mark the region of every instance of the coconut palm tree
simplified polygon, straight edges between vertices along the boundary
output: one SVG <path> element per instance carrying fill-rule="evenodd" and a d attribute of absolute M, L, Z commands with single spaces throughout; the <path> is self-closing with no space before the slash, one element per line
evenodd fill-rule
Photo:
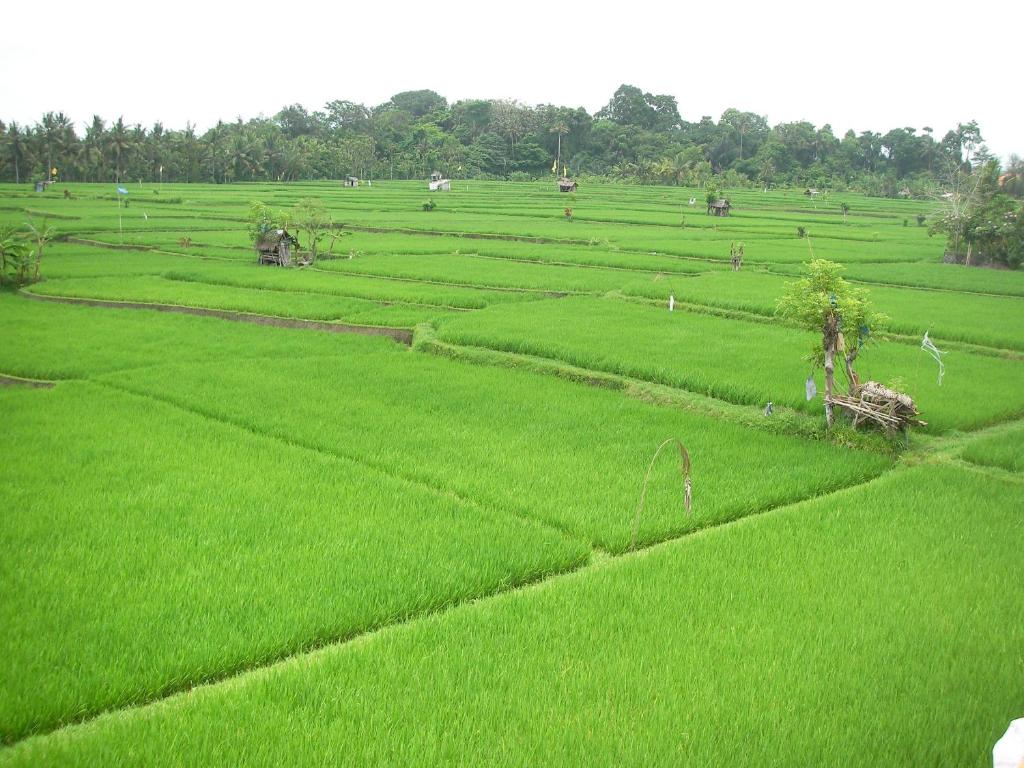
<path fill-rule="evenodd" d="M 84 138 L 82 142 L 82 152 L 81 156 L 87 180 L 97 181 L 105 177 L 107 169 L 108 145 L 105 122 L 98 115 L 94 115 L 91 123 L 87 126 Z"/>
<path fill-rule="evenodd" d="M 201 164 L 203 153 L 203 144 L 195 132 L 195 128 L 193 124 L 187 122 L 185 130 L 176 135 L 176 149 L 183 162 L 185 174 L 185 182 L 195 181 L 201 175 Z"/>
<path fill-rule="evenodd" d="M 47 166 L 45 178 L 50 179 L 55 160 L 63 166 L 65 160 L 77 143 L 77 138 L 70 118 L 62 112 L 47 112 L 43 116 L 37 131 L 43 146 Z"/>
<path fill-rule="evenodd" d="M 28 148 L 25 133 L 16 122 L 12 121 L 9 126 L 7 131 L 2 138 L 4 147 L 8 156 L 13 163 L 15 174 L 15 182 L 20 183 L 20 168 L 25 165 L 28 155 Z"/>
<path fill-rule="evenodd" d="M 108 135 L 110 149 L 114 156 L 115 164 L 115 180 L 120 184 L 127 159 L 132 147 L 132 137 L 121 116 L 111 128 Z"/>

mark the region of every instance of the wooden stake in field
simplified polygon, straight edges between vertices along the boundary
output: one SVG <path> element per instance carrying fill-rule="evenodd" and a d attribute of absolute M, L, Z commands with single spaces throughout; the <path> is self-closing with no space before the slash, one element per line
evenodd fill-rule
<path fill-rule="evenodd" d="M 684 491 L 684 508 L 687 514 L 691 514 L 692 506 L 691 461 L 687 450 L 678 438 L 668 438 L 659 445 L 654 454 L 646 472 L 643 482 L 639 501 L 632 528 L 630 550 L 635 549 L 639 528 L 641 514 L 645 503 L 646 493 L 651 473 L 656 462 L 662 450 L 673 441 L 677 446 L 680 454 L 679 469 L 683 479 Z"/>

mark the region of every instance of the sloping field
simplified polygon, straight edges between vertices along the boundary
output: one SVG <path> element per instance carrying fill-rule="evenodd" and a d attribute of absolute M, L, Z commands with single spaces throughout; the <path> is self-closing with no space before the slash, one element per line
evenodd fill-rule
<path fill-rule="evenodd" d="M 987 766 L 990 746 L 1019 709 L 1024 605 L 1005 596 L 1017 591 L 1024 539 L 1022 486 L 935 465 L 892 474 L 883 480 L 678 542 L 368 637 L 120 716 L 115 714 L 0 754 L 4 765 L 119 763 L 239 764 L 257 756 L 261 763 L 319 764 L 326 753 L 345 765 L 511 764 L 533 759 L 565 765 L 794 764 L 890 765 L 907 763 Z M 983 511 L 965 500 L 970 493 L 989 498 Z"/>
<path fill-rule="evenodd" d="M 578 564 L 589 555 L 585 545 L 529 521 L 501 514 L 344 459 L 264 437 L 142 397 L 88 383 L 68 383 L 50 391 L 0 390 L 7 439 L 19 447 L 19 463 L 5 462 L 0 472 L 4 492 L 3 603 L 0 612 L 0 644 L 5 650 L 0 668 L 0 739 L 7 741 L 35 730 L 151 698 L 272 659 Z"/>
<path fill-rule="evenodd" d="M 532 303 L 518 308 L 494 307 L 468 317 L 455 318 L 441 325 L 440 336 L 446 341 L 556 359 L 569 364 L 665 384 L 741 404 L 764 406 L 768 401 L 807 411 L 820 409 L 820 400 L 807 403 L 803 387 L 811 366 L 803 359 L 814 343 L 814 335 L 777 325 L 709 316 L 698 312 L 675 311 L 612 300 L 581 297 Z M 863 376 L 886 382 L 898 376 L 914 394 L 925 418 L 935 430 L 977 427 L 1024 413 L 1024 361 L 956 351 L 944 357 L 948 372 L 939 386 L 936 363 L 915 345 L 891 342 L 869 345 L 858 363 Z M 984 381 L 989 397 L 973 397 L 978 381 Z M 824 389 L 820 369 L 816 374 L 819 389 Z"/>
<path fill-rule="evenodd" d="M 1019 274 L 942 265 L 942 241 L 916 222 L 937 213 L 927 202 L 731 189 L 732 216 L 705 216 L 702 190 L 594 184 L 563 196 L 549 184 L 458 181 L 425 212 L 425 183 L 385 181 L 347 190 L 334 183 L 132 186 L 124 208 L 109 183 L 46 190 L 0 184 L 0 225 L 46 220 L 58 232 L 41 261 L 42 282 L 0 291 L 0 415 L 7 458 L 0 473 L 0 765 L 989 765 L 992 744 L 1024 702 L 1024 544 L 1021 419 L 1024 415 L 1024 293 Z M 784 325 L 773 313 L 780 293 L 810 256 L 842 262 L 890 320 L 891 336 L 862 350 L 859 373 L 910 392 L 930 425 L 897 435 L 824 424 L 821 395 L 804 397 L 814 336 Z M 333 252 L 309 268 L 258 267 L 245 227 L 253 200 L 286 209 L 312 196 L 331 213 Z M 919 341 L 925 330 L 944 351 L 945 378 Z M 730 248 L 745 244 L 744 270 L 729 269 Z"/>

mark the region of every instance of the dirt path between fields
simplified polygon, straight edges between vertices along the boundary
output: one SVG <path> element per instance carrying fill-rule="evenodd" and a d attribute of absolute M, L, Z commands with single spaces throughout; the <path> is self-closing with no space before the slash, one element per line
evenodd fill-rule
<path fill-rule="evenodd" d="M 18 386 L 30 388 L 37 388 L 46 389 L 53 388 L 57 382 L 41 380 L 28 379 L 0 374 L 0 387 L 14 387 Z"/>
<path fill-rule="evenodd" d="M 22 291 L 19 295 L 33 300 L 117 309 L 140 309 L 208 317 L 275 327 L 304 329 L 336 333 L 348 333 L 371 336 L 386 336 L 408 346 L 412 344 L 413 332 L 408 329 L 373 326 L 365 326 L 264 315 L 226 310 L 168 304 L 123 301 L 117 301 L 45 295 Z"/>

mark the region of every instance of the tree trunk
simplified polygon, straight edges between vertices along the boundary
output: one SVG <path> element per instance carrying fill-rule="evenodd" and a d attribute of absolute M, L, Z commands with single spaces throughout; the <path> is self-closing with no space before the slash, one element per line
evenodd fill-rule
<path fill-rule="evenodd" d="M 853 367 L 853 363 L 857 356 L 857 350 L 855 349 L 846 354 L 844 358 L 845 368 L 848 380 L 849 392 L 850 397 L 855 396 L 856 392 L 859 388 L 859 379 Z"/>
<path fill-rule="evenodd" d="M 838 338 L 837 318 L 833 316 L 828 319 L 823 330 L 824 365 L 825 379 L 825 403 L 826 423 L 829 428 L 834 424 L 834 413 L 831 399 L 834 388 L 834 376 L 835 356 Z"/>
<path fill-rule="evenodd" d="M 824 369 L 825 373 L 825 406 L 826 422 L 828 427 L 832 426 L 834 419 L 833 407 L 831 400 L 834 382 L 834 362 L 835 348 L 834 343 L 830 343 L 825 349 Z"/>

